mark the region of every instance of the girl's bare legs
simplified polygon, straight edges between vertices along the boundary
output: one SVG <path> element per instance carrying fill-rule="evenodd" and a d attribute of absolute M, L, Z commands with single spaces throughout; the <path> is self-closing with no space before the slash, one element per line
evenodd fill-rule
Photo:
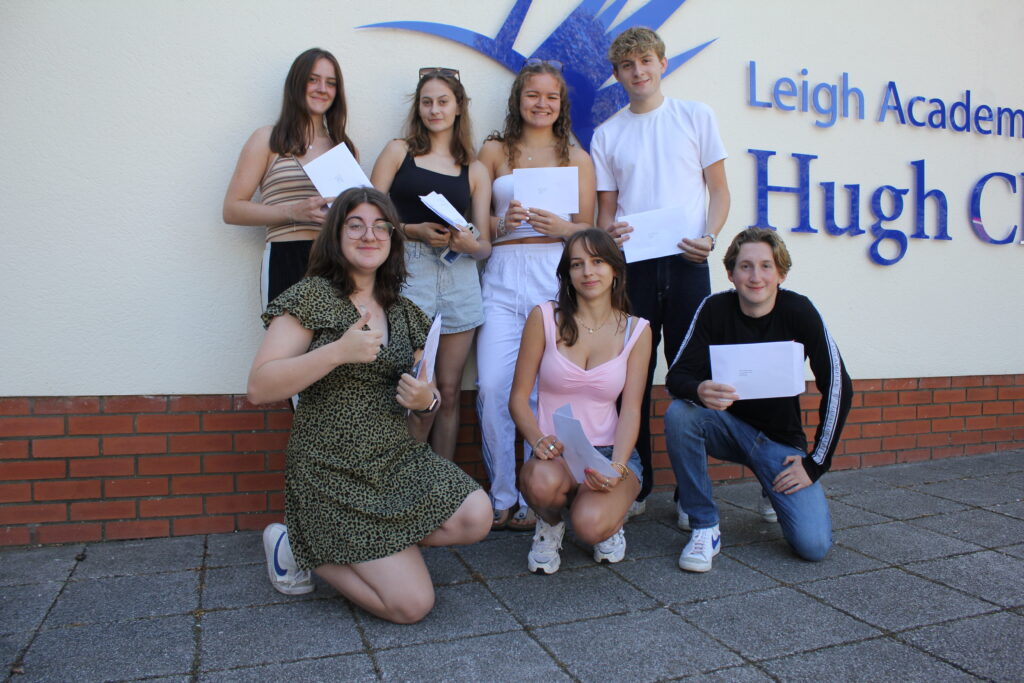
<path fill-rule="evenodd" d="M 525 462 L 520 472 L 520 488 L 528 504 L 547 524 L 556 525 L 561 521 L 561 510 L 567 503 L 570 496 L 578 486 L 564 460 L 560 457 L 544 460 L 534 457 Z"/>
<path fill-rule="evenodd" d="M 481 540 L 490 532 L 493 510 L 488 496 L 482 489 L 478 489 L 466 497 L 463 502 L 453 515 L 437 529 L 430 533 L 421 541 L 419 545 L 431 547 L 472 544 Z"/>
<path fill-rule="evenodd" d="M 606 492 L 596 492 L 584 485 L 580 485 L 571 508 L 572 527 L 578 537 L 585 543 L 595 545 L 607 539 L 618 531 L 622 526 L 631 503 L 634 501 L 640 490 L 640 486 L 635 476 L 630 476 Z"/>
<path fill-rule="evenodd" d="M 377 617 L 396 623 L 407 624 L 418 622 L 426 616 L 434 605 L 434 592 L 429 573 L 418 548 L 411 546 L 393 555 L 368 562 L 346 565 L 325 564 L 313 570 L 322 578 L 349 600 Z"/>
<path fill-rule="evenodd" d="M 453 460 L 458 438 L 461 386 L 463 372 L 476 329 L 462 332 L 441 335 L 435 367 L 435 378 L 441 397 L 441 405 L 435 417 L 430 435 L 430 443 L 434 452 L 449 460 Z"/>
<path fill-rule="evenodd" d="M 392 555 L 368 562 L 349 565 L 322 565 L 313 570 L 322 578 L 349 600 L 378 617 L 395 623 L 410 624 L 419 621 L 427 615 L 434 605 L 434 592 L 430 576 L 418 547 L 412 546 Z M 478 489 L 469 495 L 447 521 L 421 541 L 421 545 L 432 546 L 475 543 L 485 537 L 490 530 L 492 511 L 489 498 L 485 492 Z"/>

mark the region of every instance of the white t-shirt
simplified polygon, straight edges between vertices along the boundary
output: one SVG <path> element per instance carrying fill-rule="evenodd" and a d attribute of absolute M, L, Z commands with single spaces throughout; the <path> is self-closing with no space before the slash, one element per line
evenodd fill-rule
<path fill-rule="evenodd" d="M 616 217 L 662 208 L 682 206 L 685 225 L 696 225 L 703 234 L 706 224 L 706 186 L 702 170 L 727 156 L 712 109 L 704 103 L 666 98 L 657 109 L 641 114 L 633 113 L 627 108 L 620 111 L 596 129 L 591 144 L 591 153 L 595 167 L 597 191 L 618 191 Z"/>

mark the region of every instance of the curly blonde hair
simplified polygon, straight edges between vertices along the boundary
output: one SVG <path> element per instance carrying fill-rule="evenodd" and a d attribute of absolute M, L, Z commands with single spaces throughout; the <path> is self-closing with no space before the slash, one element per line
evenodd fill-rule
<path fill-rule="evenodd" d="M 665 59 L 665 44 L 655 31 L 645 27 L 634 27 L 624 31 L 615 38 L 608 51 L 608 59 L 614 70 L 620 62 L 631 55 L 642 55 L 652 50 L 659 59 Z"/>

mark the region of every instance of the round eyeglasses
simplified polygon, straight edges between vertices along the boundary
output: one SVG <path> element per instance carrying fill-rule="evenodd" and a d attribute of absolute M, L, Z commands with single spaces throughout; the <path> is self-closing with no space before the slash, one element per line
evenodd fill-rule
<path fill-rule="evenodd" d="M 372 234 L 375 239 L 383 241 L 389 239 L 394 231 L 395 227 L 392 223 L 385 221 L 377 221 L 370 226 L 359 220 L 351 220 L 343 224 L 345 234 L 349 239 L 358 240 L 364 238 L 368 230 L 372 230 Z"/>

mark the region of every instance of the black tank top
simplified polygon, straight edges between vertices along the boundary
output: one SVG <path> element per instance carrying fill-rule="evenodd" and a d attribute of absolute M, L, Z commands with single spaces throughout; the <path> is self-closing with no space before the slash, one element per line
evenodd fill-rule
<path fill-rule="evenodd" d="M 419 197 L 434 191 L 444 195 L 460 214 L 470 220 L 469 211 L 471 204 L 471 197 L 467 165 L 462 165 L 459 176 L 452 176 L 420 168 L 415 164 L 411 155 L 407 153 L 392 182 L 389 194 L 403 223 L 421 223 L 425 222 L 442 223 L 441 219 L 422 203 Z"/>

